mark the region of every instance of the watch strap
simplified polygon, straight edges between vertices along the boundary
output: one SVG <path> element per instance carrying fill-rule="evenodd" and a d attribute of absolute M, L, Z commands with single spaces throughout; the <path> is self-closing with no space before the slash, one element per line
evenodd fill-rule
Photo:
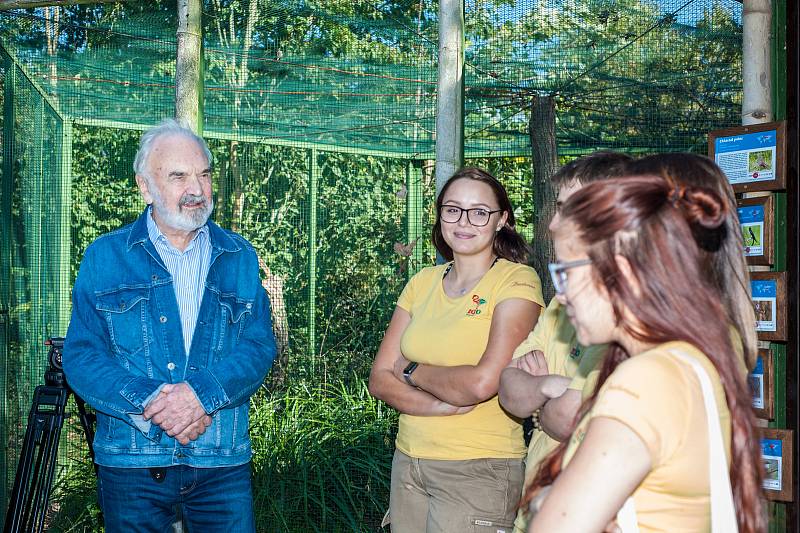
<path fill-rule="evenodd" d="M 412 379 L 411 375 L 418 366 L 418 362 L 410 362 L 403 371 L 403 376 L 408 385 L 413 386 L 411 387 L 417 388 L 417 386 Z"/>

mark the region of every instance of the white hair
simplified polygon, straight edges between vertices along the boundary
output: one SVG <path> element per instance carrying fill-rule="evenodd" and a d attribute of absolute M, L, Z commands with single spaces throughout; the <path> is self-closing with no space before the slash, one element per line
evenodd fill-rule
<path fill-rule="evenodd" d="M 184 136 L 195 141 L 203 151 L 207 159 L 209 166 L 212 164 L 212 155 L 204 139 L 196 134 L 189 128 L 182 125 L 174 119 L 165 119 L 157 125 L 144 132 L 140 138 L 139 147 L 134 160 L 133 167 L 135 174 L 143 176 L 149 181 L 151 177 L 148 172 L 147 168 L 147 164 L 151 151 L 156 140 L 163 136 L 178 135 Z"/>

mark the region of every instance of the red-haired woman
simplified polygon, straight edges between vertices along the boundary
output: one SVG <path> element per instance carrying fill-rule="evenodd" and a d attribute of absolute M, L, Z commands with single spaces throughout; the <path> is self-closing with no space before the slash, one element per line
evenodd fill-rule
<path fill-rule="evenodd" d="M 765 523 L 760 490 L 761 467 L 749 394 L 731 342 L 730 323 L 719 292 L 707 283 L 697 241 L 718 231 L 723 239 L 727 203 L 710 189 L 677 187 L 661 177 L 644 175 L 587 184 L 563 206 L 560 223 L 553 232 L 557 261 L 550 267 L 559 300 L 565 306 L 582 345 L 610 343 L 600 374 L 598 389 L 583 408 L 574 434 L 545 462 L 526 491 L 524 505 L 534 497 L 542 503 L 531 522 L 529 531 L 566 532 L 602 531 L 619 516 L 620 521 L 631 519 L 638 531 L 764 531 Z"/>

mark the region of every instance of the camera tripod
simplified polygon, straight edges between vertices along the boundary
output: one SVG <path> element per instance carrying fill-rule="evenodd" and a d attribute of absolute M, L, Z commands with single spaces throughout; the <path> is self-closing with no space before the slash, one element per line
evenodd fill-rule
<path fill-rule="evenodd" d="M 80 421 L 88 446 L 91 459 L 94 460 L 93 442 L 95 418 L 94 413 L 87 412 L 84 402 L 68 386 L 62 369 L 62 353 L 64 338 L 55 337 L 47 340 L 44 345 L 49 346 L 48 359 L 48 368 L 44 375 L 45 385 L 38 385 L 35 390 L 8 510 L 5 518 L 4 533 L 39 532 L 43 531 L 57 457 L 59 440 L 64 421 L 67 402 L 70 395 L 74 397 Z"/>

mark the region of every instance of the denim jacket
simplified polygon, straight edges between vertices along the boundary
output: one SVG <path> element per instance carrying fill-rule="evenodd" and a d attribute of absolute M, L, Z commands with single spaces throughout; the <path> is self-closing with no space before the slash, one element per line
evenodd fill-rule
<path fill-rule="evenodd" d="M 173 281 L 147 234 L 146 211 L 132 224 L 102 236 L 87 248 L 73 290 L 73 309 L 63 352 L 63 367 L 70 387 L 97 411 L 97 429 L 93 444 L 98 465 L 117 467 L 162 467 L 183 464 L 198 467 L 234 466 L 250 461 L 251 453 L 248 425 L 249 398 L 261 384 L 276 354 L 268 299 L 260 281 L 255 249 L 242 237 L 208 222 L 212 254 L 197 323 L 188 357 L 185 349 Z M 213 421 L 204 434 L 185 446 L 141 417 L 145 404 L 165 383 L 187 382 Z"/>

